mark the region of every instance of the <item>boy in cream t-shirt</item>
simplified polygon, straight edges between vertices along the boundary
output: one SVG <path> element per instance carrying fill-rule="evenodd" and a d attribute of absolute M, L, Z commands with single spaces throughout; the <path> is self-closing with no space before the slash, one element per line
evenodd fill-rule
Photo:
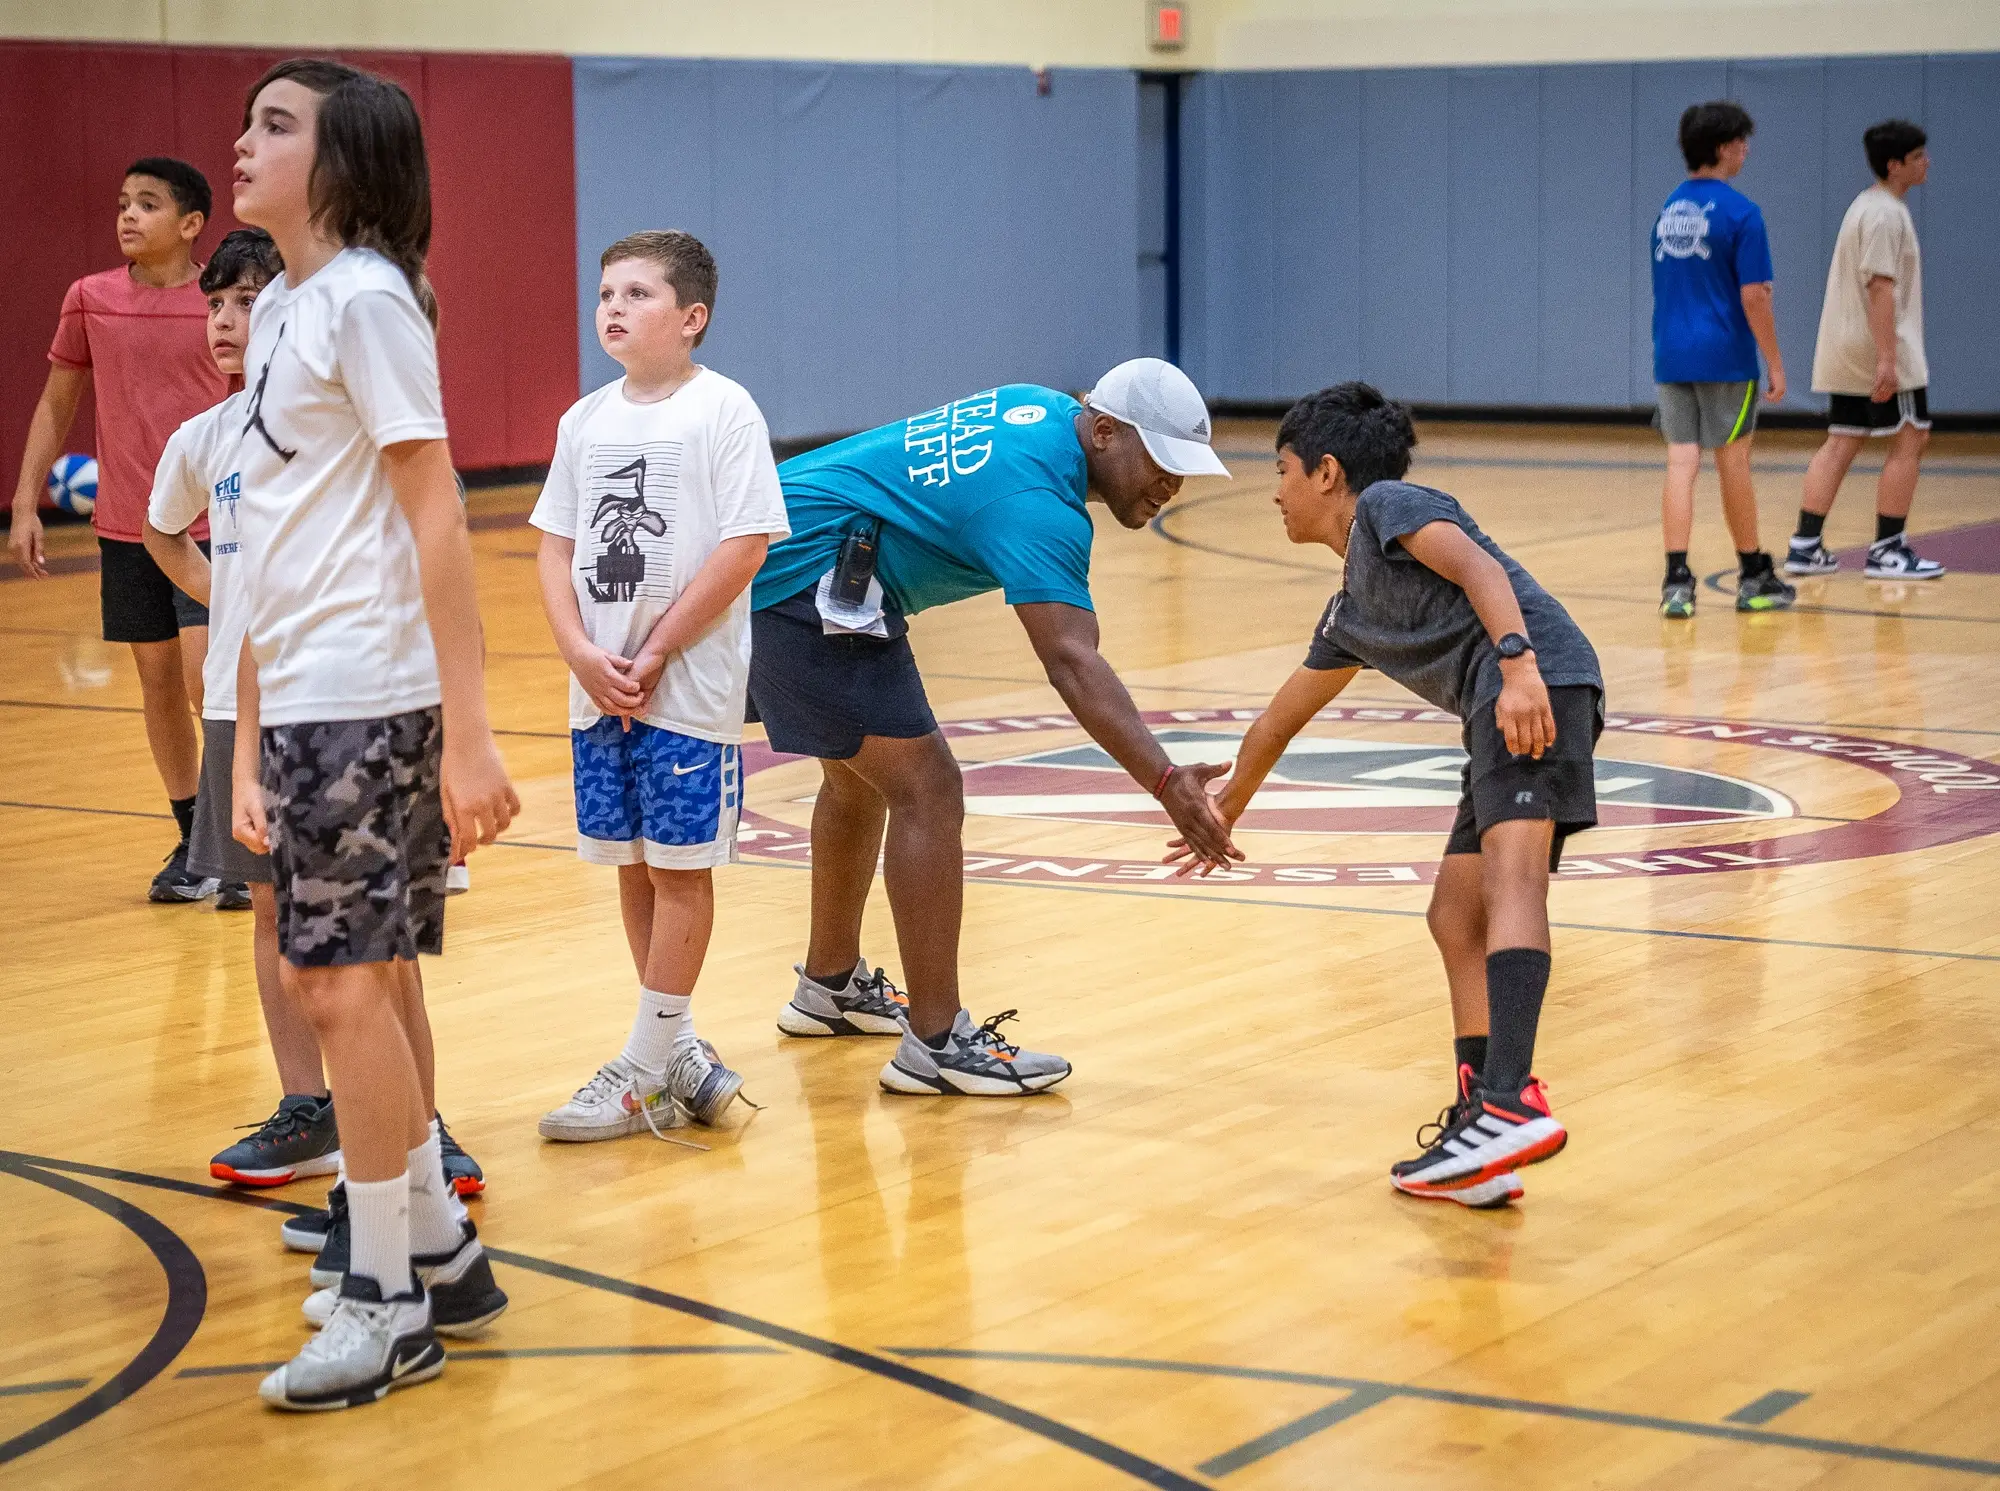
<path fill-rule="evenodd" d="M 714 305 L 718 272 L 708 249 L 686 232 L 640 232 L 605 250 L 596 323 L 600 341 L 626 375 L 580 400 L 560 422 L 554 461 L 531 520 L 542 532 L 539 567 L 545 610 L 572 677 L 570 704 L 580 856 L 618 869 L 621 913 L 640 984 L 639 1008 L 625 1049 L 538 1125 L 544 1138 L 578 1143 L 719 1118 L 743 1083 L 695 1033 L 688 1007 L 714 922 L 712 867 L 733 862 L 741 791 L 739 755 L 750 661 L 749 588 L 771 541 L 790 532 L 764 417 L 742 386 L 693 361 Z"/>
<path fill-rule="evenodd" d="M 1872 579 L 1927 580 L 1943 575 L 1943 566 L 1912 551 L 1904 533 L 1930 428 L 1923 332 L 1921 260 L 1914 220 L 1905 202 L 1908 191 L 1926 181 L 1929 161 L 1924 130 L 1908 121 L 1892 120 L 1872 126 L 1862 137 L 1875 183 L 1857 196 L 1842 219 L 1830 267 L 1815 353 L 1812 387 L 1830 396 L 1828 438 L 1808 466 L 1797 534 L 1791 540 L 1785 569 L 1792 575 L 1826 575 L 1839 570 L 1839 561 L 1822 541 L 1823 524 L 1854 456 L 1873 437 L 1890 441 L 1878 483 L 1877 528 L 1864 570 Z"/>

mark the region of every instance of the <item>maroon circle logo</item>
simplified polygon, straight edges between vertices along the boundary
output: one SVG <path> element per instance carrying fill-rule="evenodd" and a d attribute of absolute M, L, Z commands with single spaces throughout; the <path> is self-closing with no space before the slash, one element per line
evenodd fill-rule
<path fill-rule="evenodd" d="M 1609 716 L 1595 762 L 1600 827 L 1570 841 L 1557 878 L 1651 877 L 1833 862 L 1920 850 L 2000 832 L 2000 767 L 1953 753 L 1810 728 L 1697 718 Z M 1358 705 L 1325 709 L 1293 743 L 1236 829 L 1252 861 L 1188 884 L 1349 887 L 1428 884 L 1456 809 L 1463 758 L 1455 716 L 1433 709 Z M 968 823 L 965 871 L 970 878 L 1066 884 L 1171 882 L 1175 875 L 1139 842 L 1163 844 L 1173 829 L 1158 805 L 1082 732 L 1072 716 L 1054 712 L 945 722 L 941 732 L 963 748 Z M 759 807 L 744 806 L 739 841 L 747 856 L 800 861 L 809 858 L 812 779 L 801 774 Z M 1228 762 L 1257 709 L 1185 709 L 1142 714 L 1175 762 Z M 1021 823 L 1049 823 L 1070 849 L 1096 825 L 1107 853 L 1022 854 L 978 847 L 984 837 L 1018 840 Z M 747 798 L 760 774 L 801 761 L 753 740 L 742 747 Z M 993 820 L 1013 820 L 1006 833 L 981 833 Z M 1403 855 L 1398 838 L 1423 837 Z"/>

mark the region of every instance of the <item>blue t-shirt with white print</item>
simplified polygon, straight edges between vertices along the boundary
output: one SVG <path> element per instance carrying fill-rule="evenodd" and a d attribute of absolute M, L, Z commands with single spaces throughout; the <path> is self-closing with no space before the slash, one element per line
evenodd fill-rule
<path fill-rule="evenodd" d="M 876 572 L 888 596 L 905 615 L 998 589 L 1009 605 L 1057 601 L 1092 610 L 1088 583 L 1093 527 L 1086 509 L 1087 466 L 1073 423 L 1082 405 L 1061 391 L 1017 383 L 985 391 L 792 458 L 778 468 L 792 535 L 773 546 L 753 585 L 753 609 L 765 609 L 810 589 L 835 565 L 843 540 L 871 517 L 881 520 Z"/>
<path fill-rule="evenodd" d="M 1757 381 L 1759 374 L 1758 348 L 1741 303 L 1742 286 L 1773 281 L 1774 274 L 1765 222 L 1757 205 L 1726 182 L 1708 177 L 1685 180 L 1668 198 L 1651 232 L 1655 381 L 1660 383 Z"/>

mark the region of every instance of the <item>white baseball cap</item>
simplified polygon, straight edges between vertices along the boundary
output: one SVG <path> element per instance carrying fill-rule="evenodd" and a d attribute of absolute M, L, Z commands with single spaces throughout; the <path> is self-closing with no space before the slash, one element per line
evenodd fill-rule
<path fill-rule="evenodd" d="M 1210 446 L 1211 424 L 1203 398 L 1191 379 L 1177 367 L 1158 358 L 1137 358 L 1121 363 L 1103 375 L 1085 399 L 1089 407 L 1135 427 L 1149 455 L 1166 472 L 1182 476 L 1231 474 Z"/>

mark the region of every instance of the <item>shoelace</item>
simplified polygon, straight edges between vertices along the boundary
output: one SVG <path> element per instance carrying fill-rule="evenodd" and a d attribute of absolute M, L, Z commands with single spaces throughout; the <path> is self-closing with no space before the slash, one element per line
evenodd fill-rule
<path fill-rule="evenodd" d="M 1018 1055 L 1022 1047 L 1010 1043 L 998 1034 L 998 1026 L 1018 1016 L 1018 1009 L 1009 1009 L 994 1015 L 980 1025 L 969 1039 L 971 1043 L 975 1043 L 1010 1057 Z"/>
<path fill-rule="evenodd" d="M 710 1068 L 722 1066 L 719 1054 L 707 1040 L 698 1040 L 677 1046 L 666 1077 L 667 1089 L 678 1113 L 689 1121 L 693 1121 L 692 1095 L 697 1093 Z M 734 1096 L 756 1111 L 762 1111 L 762 1105 L 750 1100 L 740 1086 Z M 682 1091 L 691 1095 L 683 1099 Z M 699 1149 L 707 1146 L 692 1145 Z"/>
<path fill-rule="evenodd" d="M 884 971 L 878 968 L 865 979 L 854 982 L 853 988 L 866 999 L 891 1005 L 906 1011 L 908 1006 L 908 999 L 890 980 Z"/>
<path fill-rule="evenodd" d="M 1427 1151 L 1443 1139 L 1462 1118 L 1467 1106 L 1463 1098 L 1441 1110 L 1436 1119 L 1421 1126 L 1416 1132 L 1415 1141 L 1419 1151 Z"/>
<path fill-rule="evenodd" d="M 441 1159 L 458 1158 L 469 1158 L 466 1153 L 452 1136 L 440 1114 L 437 1118 L 439 1130 Z"/>
<path fill-rule="evenodd" d="M 310 1358 L 316 1361 L 337 1360 L 359 1343 L 364 1342 L 368 1334 L 368 1326 L 361 1302 L 343 1296 L 336 1302 L 333 1312 L 317 1334 L 306 1343 L 299 1354 L 300 1361 Z"/>
<path fill-rule="evenodd" d="M 281 1105 L 270 1117 L 259 1123 L 237 1126 L 239 1130 L 255 1131 L 260 1135 L 266 1131 L 271 1131 L 273 1141 L 289 1137 L 310 1127 L 312 1120 L 299 1108 L 288 1109 Z"/>

